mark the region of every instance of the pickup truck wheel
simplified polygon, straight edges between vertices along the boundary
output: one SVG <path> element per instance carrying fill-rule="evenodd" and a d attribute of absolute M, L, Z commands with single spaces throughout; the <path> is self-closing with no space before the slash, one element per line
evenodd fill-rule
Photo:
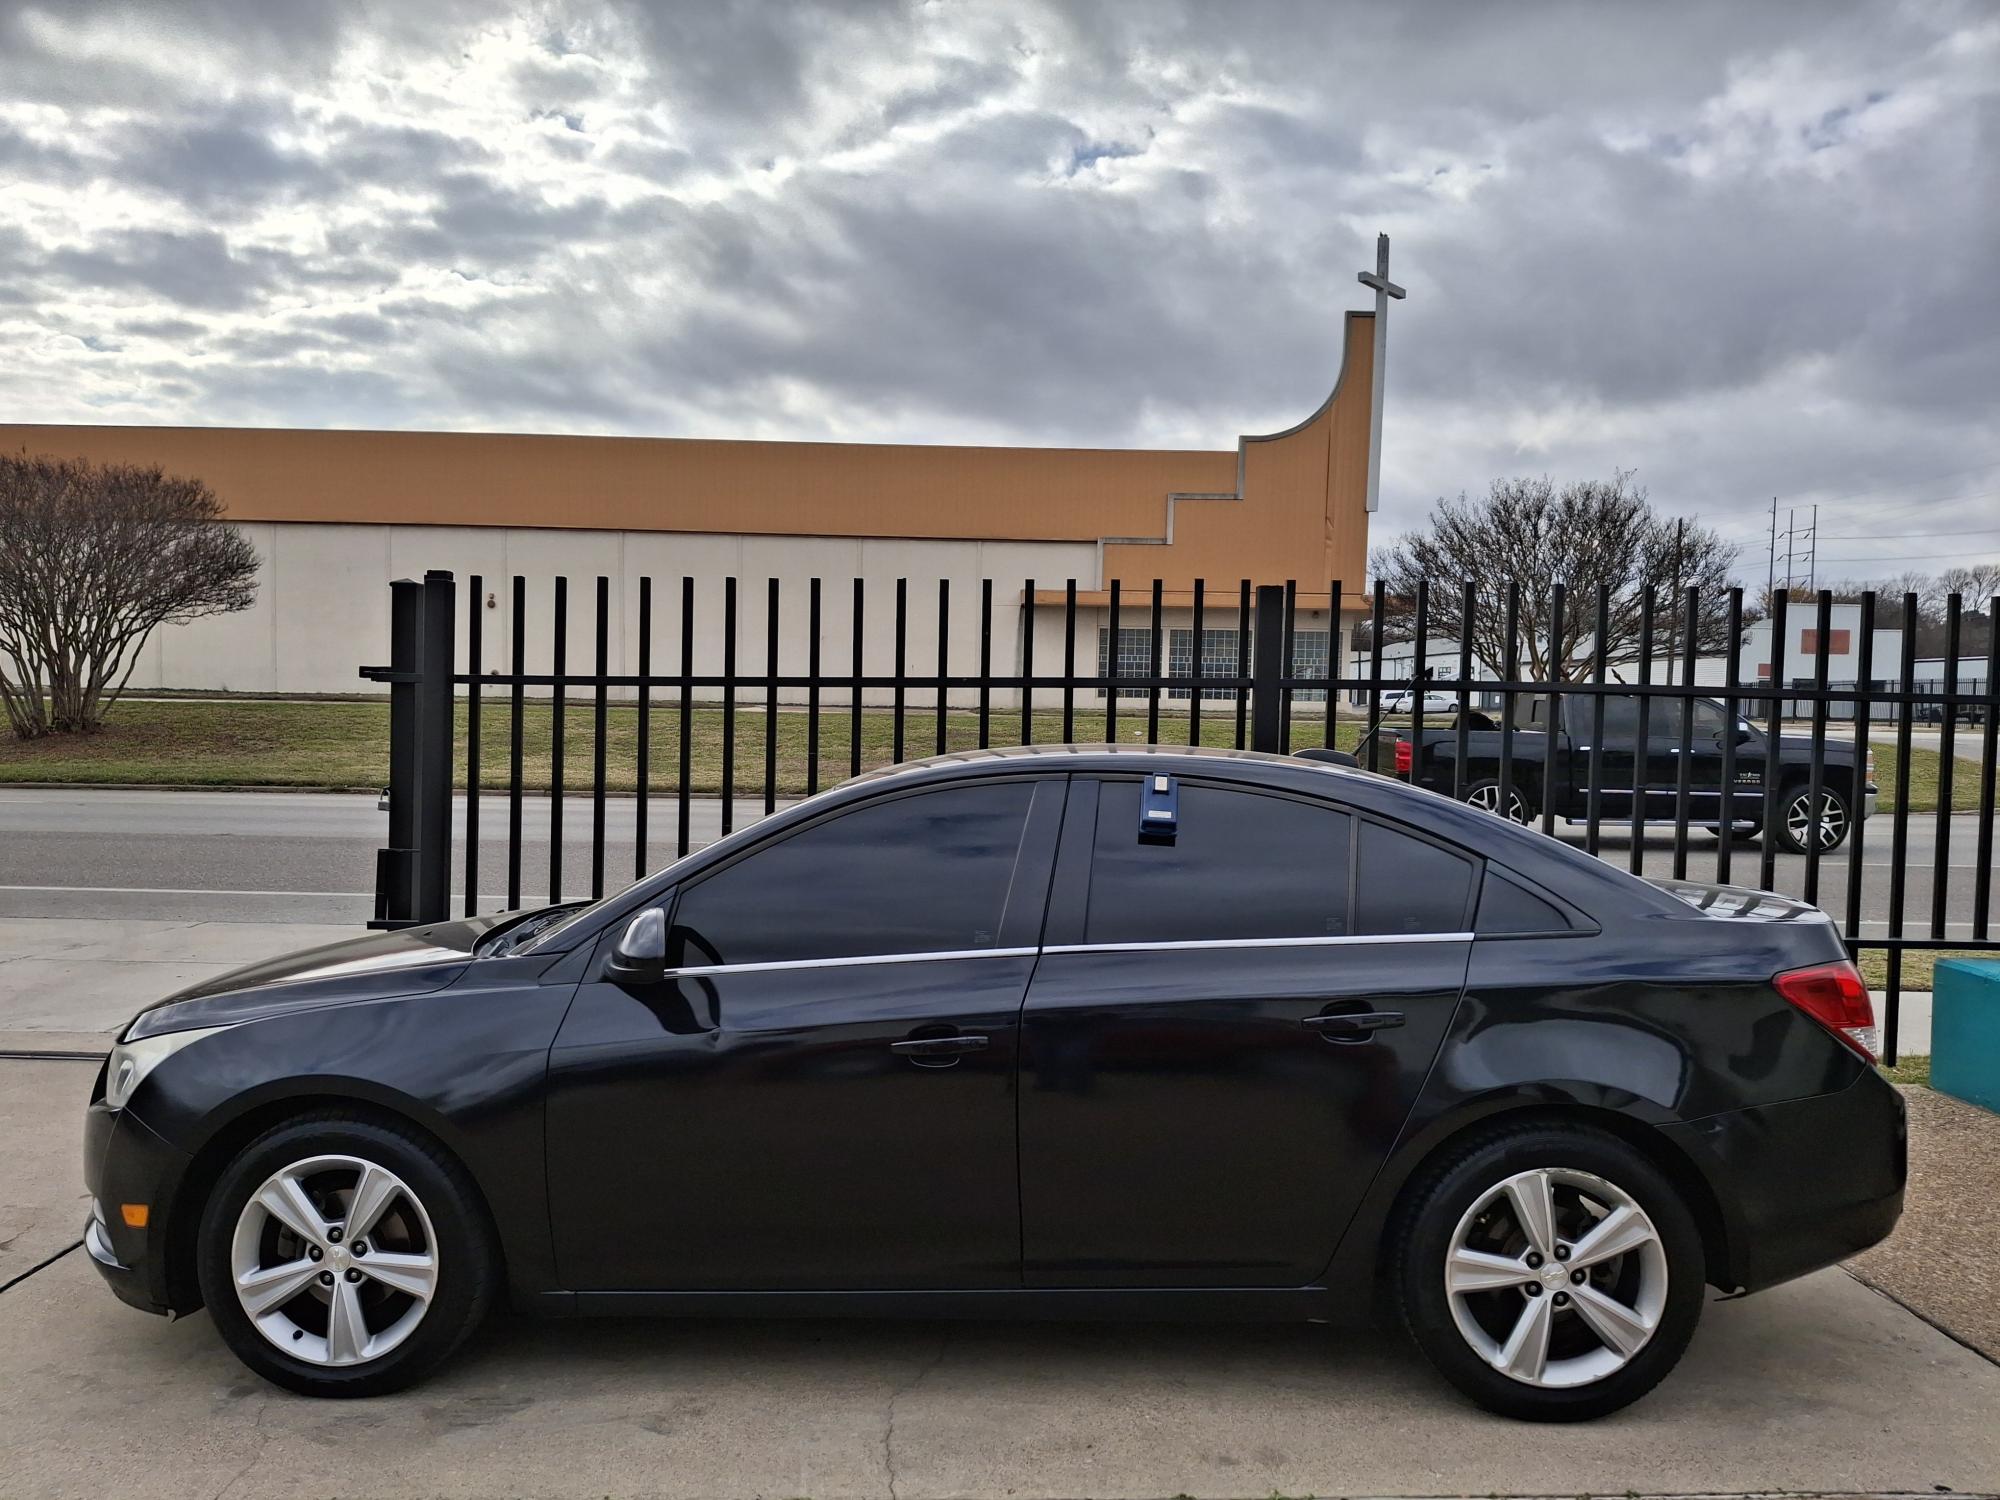
<path fill-rule="evenodd" d="M 1794 855 L 1805 855 L 1810 844 L 1816 842 L 1820 854 L 1832 852 L 1845 842 L 1851 827 L 1851 813 L 1846 798 L 1834 787 L 1822 787 L 1816 817 L 1809 785 L 1801 783 L 1785 787 L 1781 795 L 1776 833 L 1779 848 Z"/>
<path fill-rule="evenodd" d="M 1498 779 L 1487 778 L 1476 782 L 1467 788 L 1464 799 L 1468 805 L 1496 815 L 1502 815 L 1502 790 Z M 1517 784 L 1507 789 L 1504 816 L 1510 821 L 1526 827 L 1533 822 L 1536 812 Z"/>

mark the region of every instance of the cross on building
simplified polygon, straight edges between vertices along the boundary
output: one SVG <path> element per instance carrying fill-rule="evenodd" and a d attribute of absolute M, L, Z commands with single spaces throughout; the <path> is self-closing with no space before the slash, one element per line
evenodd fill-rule
<path fill-rule="evenodd" d="M 1378 509 L 1382 417 L 1385 387 L 1387 311 L 1389 298 L 1403 299 L 1407 290 L 1389 279 L 1389 236 L 1380 232 L 1377 239 L 1376 271 L 1357 273 L 1358 281 L 1376 292 L 1374 318 L 1371 423 L 1367 487 L 1365 507 L 1370 513 Z"/>

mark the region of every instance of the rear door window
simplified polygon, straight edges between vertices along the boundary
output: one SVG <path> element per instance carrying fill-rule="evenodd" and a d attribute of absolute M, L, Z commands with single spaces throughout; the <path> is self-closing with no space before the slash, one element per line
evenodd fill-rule
<path fill-rule="evenodd" d="M 1468 931 L 1467 913 L 1474 872 L 1472 860 L 1452 850 L 1381 824 L 1364 821 L 1360 827 L 1354 886 L 1354 932 L 1365 935 L 1409 935 L 1431 933 L 1462 933 Z"/>
<path fill-rule="evenodd" d="M 1172 843 L 1141 842 L 1138 831 L 1140 788 L 1136 781 L 1107 781 L 1099 793 L 1084 942 L 1102 944 L 1345 936 L 1350 933 L 1349 869 L 1353 818 L 1339 810 L 1290 798 L 1181 782 L 1179 789 L 1179 829 Z"/>

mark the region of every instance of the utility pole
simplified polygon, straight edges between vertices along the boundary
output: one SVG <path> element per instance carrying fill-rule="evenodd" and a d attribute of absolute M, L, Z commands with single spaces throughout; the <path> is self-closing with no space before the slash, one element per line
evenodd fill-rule
<path fill-rule="evenodd" d="M 1765 604 L 1767 615 L 1775 598 L 1776 514 L 1777 500 L 1774 495 L 1771 500 L 1770 517 L 1770 528 L 1767 567 L 1767 590 Z"/>
<path fill-rule="evenodd" d="M 1669 626 L 1668 659 L 1668 681 L 1674 680 L 1678 648 L 1678 627 L 1680 620 L 1686 520 L 1682 518 L 1676 521 L 1672 597 L 1673 603 Z M 1695 649 L 1692 640 L 1689 644 L 1690 654 Z"/>

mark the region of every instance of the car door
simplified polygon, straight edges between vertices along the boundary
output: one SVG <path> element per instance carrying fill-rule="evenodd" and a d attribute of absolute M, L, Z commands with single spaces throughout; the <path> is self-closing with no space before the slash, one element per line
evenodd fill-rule
<path fill-rule="evenodd" d="M 1718 823 L 1726 814 L 1722 771 L 1723 749 L 1730 731 L 1730 722 L 1719 704 L 1709 699 L 1693 699 L 1686 705 L 1692 715 L 1686 753 L 1689 793 L 1687 815 L 1691 823 Z M 1659 745 L 1674 779 L 1663 782 L 1656 817 L 1672 818 L 1676 807 L 1682 755 L 1679 739 L 1679 721 L 1674 719 L 1672 742 Z M 1656 714 L 1664 704 L 1655 702 Z"/>
<path fill-rule="evenodd" d="M 1043 958 L 1030 988 L 1023 1023 L 1020 1133 L 1024 1276 L 1035 1287 L 1308 1285 L 1326 1264 L 1357 1201 L 1396 1137 L 1460 995 L 1468 961 L 1475 861 L 1412 833 L 1317 800 L 1185 779 L 1177 784 L 1178 826 L 1170 841 L 1140 832 L 1138 779 L 1079 779 L 1071 793 Z"/>
<path fill-rule="evenodd" d="M 990 776 L 878 797 L 777 835 L 696 878 L 672 899 L 665 981 L 621 986 L 597 963 L 584 980 L 553 1048 L 548 1118 L 550 1195 L 558 1270 L 571 1290 L 878 1290 L 1019 1285 L 1015 1102 L 1019 1012 L 1034 964 L 1065 780 Z"/>
<path fill-rule="evenodd" d="M 1594 773 L 1599 779 L 1599 814 L 1604 821 L 1629 821 L 1633 810 L 1638 774 L 1639 699 L 1632 695 L 1604 694 L 1600 696 L 1603 718 L 1601 730 L 1597 722 L 1599 707 L 1588 695 L 1568 698 L 1564 709 L 1572 732 L 1569 762 L 1573 785 L 1572 802 L 1575 817 L 1587 818 L 1589 791 Z"/>

